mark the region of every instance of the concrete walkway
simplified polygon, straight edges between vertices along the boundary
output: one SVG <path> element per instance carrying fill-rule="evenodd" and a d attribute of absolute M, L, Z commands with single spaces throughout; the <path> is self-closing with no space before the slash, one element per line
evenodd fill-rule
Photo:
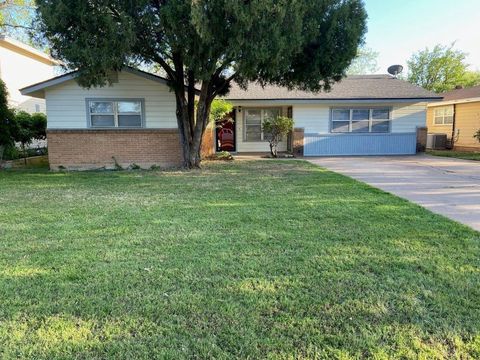
<path fill-rule="evenodd" d="M 416 203 L 432 211 L 448 217 L 480 231 L 480 162 L 425 155 L 415 156 L 383 157 L 342 157 L 304 158 L 312 163 L 351 177 Z"/>

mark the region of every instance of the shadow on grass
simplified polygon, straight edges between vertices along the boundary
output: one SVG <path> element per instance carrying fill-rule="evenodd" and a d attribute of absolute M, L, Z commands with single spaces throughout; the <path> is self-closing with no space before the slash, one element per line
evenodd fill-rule
<path fill-rule="evenodd" d="M 261 358 L 443 358 L 480 356 L 480 311 L 479 234 L 407 202 L 354 181 L 301 162 L 262 161 L 207 165 L 204 170 L 188 173 L 151 172 L 3 174 L 0 202 L 0 356 L 27 358 Z"/>

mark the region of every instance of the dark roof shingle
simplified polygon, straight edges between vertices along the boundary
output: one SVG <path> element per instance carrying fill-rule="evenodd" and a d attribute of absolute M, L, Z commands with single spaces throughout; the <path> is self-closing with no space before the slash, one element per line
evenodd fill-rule
<path fill-rule="evenodd" d="M 269 85 L 263 88 L 259 83 L 251 83 L 246 90 L 241 89 L 237 84 L 233 84 L 229 94 L 225 98 L 229 100 L 285 100 L 289 99 L 296 100 L 328 100 L 395 99 L 435 99 L 440 100 L 442 97 L 436 94 L 389 75 L 361 75 L 357 76 L 350 76 L 333 85 L 331 91 L 327 92 L 323 91 L 317 93 L 297 90 L 289 90 L 283 87 Z"/>
<path fill-rule="evenodd" d="M 461 89 L 457 89 L 441 94 L 443 97 L 443 101 L 452 101 L 465 99 L 472 98 L 480 98 L 480 85 L 468 88 Z"/>

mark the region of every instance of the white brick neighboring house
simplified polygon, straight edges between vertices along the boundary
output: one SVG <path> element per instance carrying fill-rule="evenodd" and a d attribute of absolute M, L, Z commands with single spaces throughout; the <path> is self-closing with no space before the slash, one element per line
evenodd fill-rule
<path fill-rule="evenodd" d="M 55 75 L 55 67 L 59 64 L 54 59 L 30 46 L 0 34 L 0 78 L 5 82 L 9 95 L 9 102 L 12 107 L 26 111 L 30 113 L 40 112 L 46 113 L 45 100 L 22 95 L 19 90 L 27 85 L 45 80 Z"/>
<path fill-rule="evenodd" d="M 5 82 L 9 95 L 9 103 L 11 107 L 31 113 L 39 112 L 46 113 L 46 109 L 45 100 L 22 95 L 19 90 L 29 84 L 45 80 L 55 75 L 56 66 L 60 64 L 46 54 L 41 52 L 30 46 L 0 34 L 0 78 Z M 32 148 L 39 148 L 46 147 L 46 141 L 35 141 L 29 146 Z"/>

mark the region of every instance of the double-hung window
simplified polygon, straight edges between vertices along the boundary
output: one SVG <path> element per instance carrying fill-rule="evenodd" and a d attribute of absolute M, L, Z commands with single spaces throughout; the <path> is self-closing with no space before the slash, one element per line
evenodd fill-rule
<path fill-rule="evenodd" d="M 90 127 L 97 128 L 141 128 L 144 122 L 143 105 L 143 100 L 138 99 L 128 100 L 99 100 L 91 99 L 87 101 L 88 119 Z"/>
<path fill-rule="evenodd" d="M 434 108 L 434 124 L 437 125 L 453 125 L 454 110 L 453 106 L 445 106 L 447 107 L 442 107 Z"/>
<path fill-rule="evenodd" d="M 390 108 L 338 108 L 332 110 L 331 132 L 336 133 L 388 133 L 390 130 Z"/>
<path fill-rule="evenodd" d="M 269 136 L 263 132 L 263 124 L 265 120 L 273 118 L 277 118 L 281 114 L 281 110 L 278 108 L 268 108 L 264 109 L 245 109 L 244 128 L 244 140 L 250 142 L 256 142 L 264 141 Z"/>

